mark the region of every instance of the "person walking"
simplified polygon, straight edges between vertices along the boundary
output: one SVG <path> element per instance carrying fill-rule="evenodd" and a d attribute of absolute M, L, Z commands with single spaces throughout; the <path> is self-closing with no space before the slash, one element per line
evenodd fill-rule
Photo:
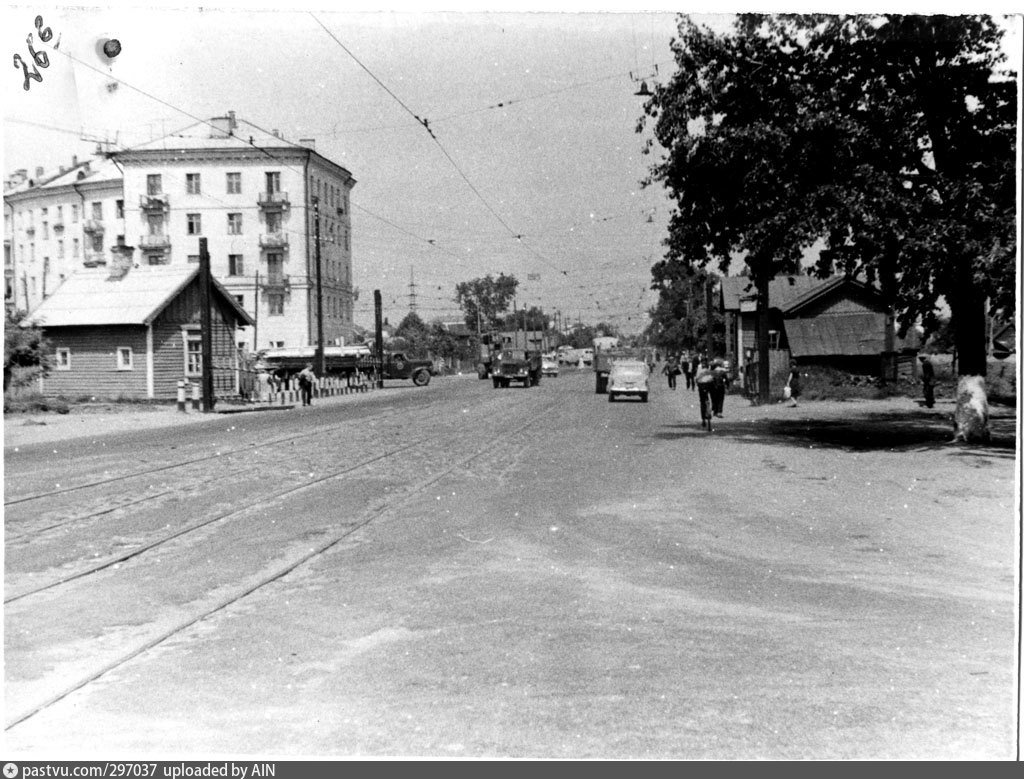
<path fill-rule="evenodd" d="M 801 393 L 801 379 L 798 367 L 794 360 L 790 366 L 790 372 L 786 382 L 786 386 L 789 390 L 790 407 L 794 407 L 798 406 L 798 399 Z"/>
<path fill-rule="evenodd" d="M 723 418 L 724 399 L 727 381 L 728 381 L 728 372 L 724 361 L 720 358 L 715 358 L 711 363 L 711 371 L 713 375 L 713 381 L 711 387 L 712 411 L 715 417 Z"/>
<path fill-rule="evenodd" d="M 674 355 L 670 355 L 667 360 L 662 370 L 663 374 L 667 376 L 668 380 L 668 387 L 672 390 L 677 389 L 677 377 L 681 372 L 679 367 L 678 358 Z"/>
<path fill-rule="evenodd" d="M 298 378 L 301 398 L 303 406 L 311 405 L 313 387 L 316 380 L 316 375 L 313 369 L 312 363 L 307 363 L 306 367 L 299 373 Z"/>
<path fill-rule="evenodd" d="M 934 407 L 935 399 L 934 389 L 935 381 L 934 366 L 926 354 L 922 354 L 918 357 L 921 363 L 921 372 L 925 407 L 930 408 Z"/>
<path fill-rule="evenodd" d="M 693 374 L 691 368 L 690 355 L 685 352 L 680 355 L 679 362 L 680 367 L 685 379 L 685 389 L 692 389 L 693 381 Z"/>
<path fill-rule="evenodd" d="M 700 361 L 697 352 L 693 352 L 690 356 L 690 375 L 691 379 L 690 390 L 697 390 L 696 379 L 700 365 Z"/>

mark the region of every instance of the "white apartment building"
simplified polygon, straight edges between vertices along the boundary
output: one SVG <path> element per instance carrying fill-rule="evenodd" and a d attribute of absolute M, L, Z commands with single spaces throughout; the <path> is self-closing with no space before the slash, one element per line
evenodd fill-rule
<path fill-rule="evenodd" d="M 5 182 L 5 302 L 8 308 L 30 312 L 77 268 L 105 265 L 117 251 L 130 251 L 125 245 L 124 207 L 121 173 L 112 162 L 98 158 L 80 163 L 75 159 L 70 169 L 61 168 L 57 173 L 47 176 L 42 168 L 37 168 L 35 178 L 29 178 L 26 170 L 19 170 Z"/>
<path fill-rule="evenodd" d="M 239 344 L 254 348 L 315 345 L 318 334 L 317 260 L 314 213 L 320 216 L 319 282 L 324 344 L 345 343 L 353 338 L 353 289 L 351 243 L 350 192 L 355 182 L 350 172 L 317 153 L 310 139 L 294 144 L 237 119 L 233 112 L 187 131 L 111 155 L 123 170 L 124 225 L 137 264 L 199 262 L 199 238 L 206 238 L 212 273 L 257 321 L 239 335 Z"/>

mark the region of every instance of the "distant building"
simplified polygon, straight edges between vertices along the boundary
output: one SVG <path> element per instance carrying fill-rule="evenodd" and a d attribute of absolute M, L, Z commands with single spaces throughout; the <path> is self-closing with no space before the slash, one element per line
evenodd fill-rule
<path fill-rule="evenodd" d="M 354 334 L 350 204 L 350 192 L 356 183 L 349 171 L 315 152 L 313 140 L 290 143 L 235 117 L 232 111 L 181 136 L 168 137 L 112 154 L 124 170 L 125 223 L 136 245 L 136 262 L 145 265 L 198 263 L 199 239 L 206 237 L 213 274 L 254 318 L 255 324 L 244 331 L 241 341 L 250 348 L 314 345 L 317 339 L 317 281 L 314 198 L 319 199 L 320 233 L 320 280 L 325 344 L 350 342 Z"/>
<path fill-rule="evenodd" d="M 350 194 L 355 182 L 349 171 L 317 153 L 313 139 L 291 144 L 275 132 L 267 133 L 229 113 L 177 134 L 78 164 L 48 176 L 40 167 L 32 179 L 21 169 L 5 182 L 5 302 L 8 308 L 31 312 L 77 269 L 109 266 L 116 259 L 127 258 L 136 266 L 198 264 L 200 238 L 207 238 L 212 273 L 254 321 L 239 333 L 237 346 L 255 350 L 272 346 L 314 346 L 318 337 L 317 261 L 314 212 L 320 216 L 320 290 L 324 344 L 349 343 L 354 339 L 353 311 L 356 293 L 353 283 Z"/>
<path fill-rule="evenodd" d="M 8 308 L 29 311 L 41 303 L 77 268 L 104 266 L 117 254 L 131 251 L 125 246 L 124 209 L 121 173 L 113 163 L 98 158 L 80 163 L 75 158 L 70 168 L 49 175 L 41 168 L 36 168 L 36 178 L 28 178 L 26 170 L 20 170 L 5 182 L 5 302 Z"/>

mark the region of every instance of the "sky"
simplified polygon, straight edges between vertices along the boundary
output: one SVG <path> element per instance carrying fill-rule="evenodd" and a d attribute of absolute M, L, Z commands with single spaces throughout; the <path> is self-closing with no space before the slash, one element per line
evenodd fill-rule
<path fill-rule="evenodd" d="M 634 94 L 641 80 L 664 82 L 674 70 L 669 45 L 678 24 L 676 11 L 625 12 L 612 6 L 551 4 L 521 11 L 487 11 L 450 1 L 443 10 L 412 11 L 392 3 L 389 12 L 347 3 L 345 14 L 298 2 L 285 11 L 227 2 L 197 8 L 180 1 L 172 7 L 80 4 L 50 8 L 14 4 L 5 6 L 3 36 L 8 51 L 21 52 L 38 13 L 62 45 L 26 93 L 20 72 L 12 70 L 4 86 L 4 172 L 70 164 L 72 154 L 85 159 L 102 140 L 122 149 L 228 112 L 295 142 L 314 137 L 317 152 L 349 169 L 357 182 L 352 194 L 353 279 L 360 292 L 354 320 L 367 328 L 373 323 L 373 290 L 381 289 L 386 317 L 399 322 L 413 303 L 423 320 L 459 321 L 462 317 L 454 298 L 456 284 L 486 275 L 513 274 L 520 282 L 516 304 L 560 312 L 564 321 L 610 322 L 625 333 L 640 332 L 657 297 L 650 289 L 650 266 L 661 258 L 671 204 L 659 186 L 640 186 L 655 158 L 641 152 L 652 131 L 635 131 L 644 100 Z M 122 52 L 110 66 L 97 55 L 96 43 L 109 37 L 121 40 Z M 732 16 L 692 6 L 696 20 L 723 30 Z"/>

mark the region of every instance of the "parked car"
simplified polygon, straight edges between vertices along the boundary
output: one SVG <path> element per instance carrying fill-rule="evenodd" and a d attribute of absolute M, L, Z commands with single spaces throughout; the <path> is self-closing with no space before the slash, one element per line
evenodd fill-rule
<path fill-rule="evenodd" d="M 557 377 L 559 374 L 559 366 L 557 360 L 550 357 L 545 357 L 542 362 L 542 375 L 545 376 Z"/>
<path fill-rule="evenodd" d="M 585 366 L 591 366 L 593 361 L 594 355 L 594 349 L 589 348 L 582 350 L 582 359 Z"/>
<path fill-rule="evenodd" d="M 612 365 L 608 378 L 607 391 L 609 402 L 614 402 L 619 396 L 637 396 L 643 402 L 648 402 L 650 374 L 648 367 L 642 360 L 616 360 Z"/>

